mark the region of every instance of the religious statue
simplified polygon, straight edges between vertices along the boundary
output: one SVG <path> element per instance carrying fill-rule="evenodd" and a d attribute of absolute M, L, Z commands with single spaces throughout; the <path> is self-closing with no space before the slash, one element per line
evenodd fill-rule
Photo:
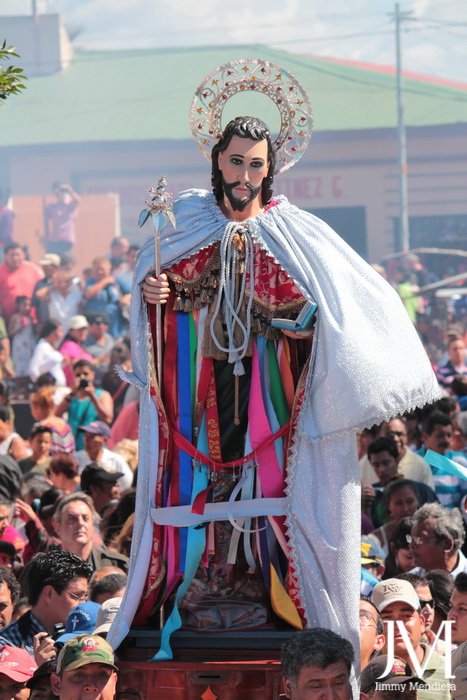
<path fill-rule="evenodd" d="M 169 222 L 162 232 L 160 245 L 161 275 L 154 275 L 154 241 L 149 241 L 141 250 L 135 274 L 131 309 L 133 373 L 126 378 L 141 388 L 140 445 L 136 515 L 129 582 L 123 606 L 108 638 L 115 647 L 133 625 L 142 625 L 163 606 L 167 614 L 158 659 L 171 658 L 170 634 L 181 626 L 202 631 L 270 626 L 318 626 L 333 629 L 358 645 L 360 498 L 356 432 L 438 398 L 439 390 L 427 356 L 395 291 L 321 220 L 273 194 L 273 176 L 298 161 L 310 138 L 311 119 L 308 99 L 300 85 L 287 71 L 262 60 L 242 60 L 220 67 L 204 80 L 195 96 L 191 113 L 192 130 L 202 150 L 212 161 L 212 192 L 191 189 L 180 193 L 173 208 L 175 227 Z M 222 110 L 231 95 L 255 90 L 272 98 L 280 111 L 280 133 L 274 136 L 260 118 L 239 116 L 222 128 Z M 157 345 L 163 358 L 160 373 L 156 371 Z"/>

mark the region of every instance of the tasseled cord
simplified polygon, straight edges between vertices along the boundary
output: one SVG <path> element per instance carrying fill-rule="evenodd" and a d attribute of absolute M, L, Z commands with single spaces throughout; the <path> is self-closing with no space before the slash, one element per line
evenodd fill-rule
<path fill-rule="evenodd" d="M 235 377 L 236 410 L 234 423 L 239 424 L 238 407 L 239 377 L 246 373 L 242 361 L 248 349 L 251 330 L 251 315 L 254 293 L 254 249 L 252 237 L 247 227 L 242 226 L 234 222 L 230 222 L 226 227 L 220 243 L 220 268 L 219 287 L 216 304 L 210 323 L 210 330 L 211 336 L 217 348 L 224 353 L 228 353 L 228 362 L 234 364 L 233 373 Z M 237 246 L 233 244 L 233 238 L 238 233 L 243 233 L 245 243 L 244 262 L 238 297 L 236 301 L 236 290 L 237 266 L 241 262 Z M 214 329 L 216 320 L 221 311 L 221 303 L 223 318 L 227 332 L 228 346 L 223 348 L 216 335 Z M 246 320 L 244 325 L 238 316 L 244 300 L 247 274 L 249 274 L 249 293 L 246 311 Z M 236 347 L 234 337 L 237 326 L 244 341 Z"/>

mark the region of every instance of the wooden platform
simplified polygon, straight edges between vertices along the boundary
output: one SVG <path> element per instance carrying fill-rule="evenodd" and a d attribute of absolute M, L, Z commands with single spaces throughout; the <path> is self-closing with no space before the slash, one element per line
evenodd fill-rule
<path fill-rule="evenodd" d="M 254 631 L 211 634 L 181 632 L 174 634 L 172 646 L 175 658 L 170 661 L 155 662 L 150 660 L 159 648 L 160 633 L 147 630 L 133 631 L 117 651 L 117 661 L 120 671 L 117 699 L 125 700 L 277 700 L 281 693 L 280 648 L 291 632 Z"/>

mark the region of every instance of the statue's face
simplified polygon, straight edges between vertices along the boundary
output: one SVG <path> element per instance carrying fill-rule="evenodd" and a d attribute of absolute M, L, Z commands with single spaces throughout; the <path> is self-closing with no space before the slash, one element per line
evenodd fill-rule
<path fill-rule="evenodd" d="M 259 141 L 233 136 L 226 150 L 218 154 L 218 166 L 222 176 L 224 191 L 234 211 L 242 211 L 254 200 L 260 196 L 263 180 L 267 175 L 269 167 L 268 154 L 268 148 L 266 139 Z"/>

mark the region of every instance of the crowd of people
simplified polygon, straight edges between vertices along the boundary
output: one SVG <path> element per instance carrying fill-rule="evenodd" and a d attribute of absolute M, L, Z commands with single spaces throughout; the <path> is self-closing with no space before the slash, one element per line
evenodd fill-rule
<path fill-rule="evenodd" d="M 11 240 L 4 243 L 0 276 L 0 698 L 78 698 L 78 684 L 100 688 L 103 700 L 114 698 L 118 668 L 105 637 L 124 595 L 134 519 L 139 406 L 136 390 L 120 379 L 114 365 L 130 370 L 129 308 L 132 276 L 139 247 L 120 237 L 113 240 L 108 254 L 93 258 L 90 267 L 78 274 L 72 256 L 72 219 L 80 198 L 64 186 L 57 188 L 57 208 L 47 212 L 52 226 L 44 256 L 36 264 L 28 260 L 21 245 Z M 467 542 L 467 481 L 423 460 L 428 449 L 467 469 L 467 410 L 466 315 L 453 309 L 440 337 L 432 333 L 433 312 L 418 291 L 432 278 L 412 255 L 397 270 L 392 265 L 380 272 L 392 278 L 431 358 L 444 397 L 436 403 L 363 431 L 358 435 L 362 492 L 361 595 L 361 695 L 391 700 L 378 680 L 401 685 L 403 695 L 416 693 L 423 700 L 450 697 L 450 688 L 440 690 L 445 655 L 455 647 L 461 679 L 467 658 Z M 359 651 L 329 630 L 311 630 L 294 634 L 283 648 L 284 692 L 292 700 L 315 698 L 325 689 L 341 700 L 351 698 L 351 668 Z M 29 403 L 33 426 L 28 436 L 15 430 L 15 406 L 18 401 Z M 395 659 L 388 658 L 386 622 L 402 623 L 406 632 L 395 636 Z M 431 672 L 419 679 L 412 659 Z M 452 637 L 446 636 L 445 620 L 453 620 Z"/>

